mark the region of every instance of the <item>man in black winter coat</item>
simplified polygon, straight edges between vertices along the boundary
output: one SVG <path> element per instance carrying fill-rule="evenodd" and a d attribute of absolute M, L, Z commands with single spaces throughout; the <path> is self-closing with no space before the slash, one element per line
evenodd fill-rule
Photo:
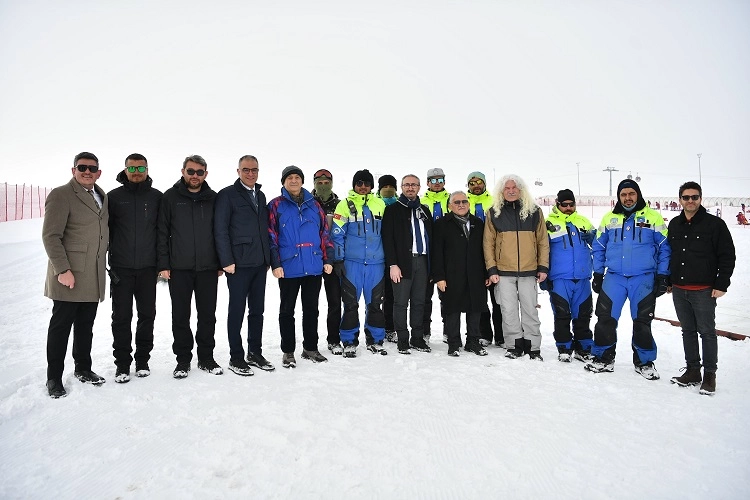
<path fill-rule="evenodd" d="M 215 249 L 213 231 L 214 202 L 217 194 L 204 182 L 208 174 L 206 161 L 197 154 L 184 159 L 181 178 L 164 194 L 160 208 L 158 227 L 157 267 L 161 278 L 168 280 L 172 306 L 172 327 L 174 339 L 173 348 L 177 361 L 173 376 L 178 379 L 187 377 L 191 366 L 193 342 L 193 335 L 190 327 L 191 301 L 194 292 L 197 312 L 197 328 L 194 341 L 197 345 L 198 368 L 218 376 L 224 372 L 213 358 L 218 277 L 222 274 Z"/>
<path fill-rule="evenodd" d="M 681 376 L 673 377 L 671 381 L 681 386 L 701 385 L 700 394 L 713 395 L 715 391 L 717 364 L 717 340 L 715 328 L 715 316 L 716 300 L 726 294 L 735 265 L 736 255 L 731 233 L 723 220 L 708 213 L 701 203 L 703 190 L 699 184 L 691 181 L 680 186 L 679 195 L 683 211 L 668 223 L 668 238 L 672 251 L 670 261 L 671 291 L 675 308 L 682 330 L 686 369 Z M 702 341 L 704 373 L 701 377 L 701 360 L 698 339 L 699 333 Z"/>
<path fill-rule="evenodd" d="M 451 194 L 448 203 L 450 212 L 435 222 L 431 244 L 431 277 L 438 287 L 445 333 L 447 337 L 449 356 L 458 356 L 461 344 L 460 325 L 460 314 L 466 312 L 467 336 L 465 350 L 481 356 L 488 354 L 480 344 L 480 317 L 486 306 L 486 291 L 489 281 L 484 263 L 483 244 L 484 223 L 481 219 L 469 213 L 469 202 L 466 194 L 459 191 Z"/>
<path fill-rule="evenodd" d="M 270 265 L 270 250 L 268 236 L 268 214 L 266 197 L 257 181 L 259 171 L 258 160 L 253 156 L 247 155 L 240 158 L 237 171 L 239 177 L 234 184 L 222 189 L 216 197 L 214 217 L 214 237 L 220 265 L 225 272 L 229 291 L 227 326 L 230 351 L 229 369 L 238 375 L 247 376 L 254 374 L 249 365 L 268 371 L 274 371 L 274 366 L 262 356 L 262 335 L 267 271 Z M 246 309 L 245 303 L 248 311 L 247 359 L 242 345 L 241 330 Z"/>
<path fill-rule="evenodd" d="M 431 352 L 430 346 L 424 341 L 424 318 L 425 292 L 429 275 L 429 262 L 428 257 L 432 228 L 432 218 L 428 207 L 421 204 L 418 194 L 420 186 L 419 177 L 410 174 L 402 178 L 402 193 L 397 202 L 387 206 L 384 213 L 381 232 L 386 262 L 393 289 L 394 302 L 393 311 L 394 325 L 398 338 L 398 349 L 400 354 L 411 354 L 410 347 L 422 352 Z M 407 309 L 408 307 L 411 330 L 411 340 L 407 326 Z"/>
<path fill-rule="evenodd" d="M 135 301 L 138 317 L 135 335 L 135 350 L 136 376 L 145 377 L 151 373 L 148 364 L 154 341 L 154 325 L 156 309 L 157 257 L 156 258 L 158 212 L 162 196 L 160 191 L 152 187 L 152 180 L 149 175 L 147 159 L 141 154 L 135 153 L 126 157 L 124 170 L 117 175 L 117 180 L 123 185 L 108 193 L 109 203 L 109 248 L 110 286 L 112 302 L 112 318 L 113 352 L 116 368 L 115 382 L 124 383 L 130 381 L 130 366 L 132 362 L 132 337 L 133 297 Z"/>

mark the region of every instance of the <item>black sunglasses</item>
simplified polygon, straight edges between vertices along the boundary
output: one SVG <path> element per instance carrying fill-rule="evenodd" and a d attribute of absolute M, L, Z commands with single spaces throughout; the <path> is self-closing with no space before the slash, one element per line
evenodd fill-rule
<path fill-rule="evenodd" d="M 196 169 L 189 168 L 185 170 L 186 172 L 189 176 L 196 175 L 200 176 L 202 177 L 206 172 L 206 170 L 202 169 L 194 170 Z"/>
<path fill-rule="evenodd" d="M 79 172 L 86 172 L 86 169 L 87 170 L 92 173 L 96 173 L 99 169 L 99 167 L 97 166 L 83 165 L 77 165 L 76 168 Z"/>
<path fill-rule="evenodd" d="M 129 166 L 128 165 L 127 170 L 129 173 L 133 173 L 137 171 L 141 173 L 142 173 L 146 172 L 147 168 L 146 166 Z"/>
<path fill-rule="evenodd" d="M 557 204 L 562 207 L 571 207 L 575 206 L 575 202 L 561 202 Z"/>
<path fill-rule="evenodd" d="M 469 203 L 469 201 L 465 199 L 461 199 L 463 200 L 454 200 L 452 203 L 456 205 L 464 205 Z"/>
<path fill-rule="evenodd" d="M 699 200 L 701 196 L 699 195 L 682 195 L 681 198 L 683 201 L 687 201 L 691 200 L 695 201 Z"/>
<path fill-rule="evenodd" d="M 367 181 L 361 180 L 360 180 L 356 182 L 356 187 L 364 187 L 362 186 L 372 187 L 371 183 Z"/>

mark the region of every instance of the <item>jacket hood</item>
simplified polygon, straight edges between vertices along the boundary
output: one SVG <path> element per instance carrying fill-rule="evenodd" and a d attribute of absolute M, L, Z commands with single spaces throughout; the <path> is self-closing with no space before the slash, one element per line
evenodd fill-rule
<path fill-rule="evenodd" d="M 129 181 L 126 174 L 124 170 L 123 170 L 118 173 L 115 179 L 129 189 L 138 189 L 142 184 L 143 188 L 152 188 L 152 178 L 147 175 L 147 177 L 143 182 L 139 183 L 133 183 Z"/>

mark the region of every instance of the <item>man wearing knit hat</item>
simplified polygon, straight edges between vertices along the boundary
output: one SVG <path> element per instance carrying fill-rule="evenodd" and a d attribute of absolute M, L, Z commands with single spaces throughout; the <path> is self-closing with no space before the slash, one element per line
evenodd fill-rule
<path fill-rule="evenodd" d="M 384 268 L 384 279 L 383 312 L 385 320 L 385 329 L 386 341 L 397 343 L 397 338 L 393 318 L 393 291 L 388 268 Z M 395 177 L 389 174 L 380 177 L 378 181 L 378 197 L 384 201 L 386 207 L 394 203 L 398 200 L 397 191 L 397 181 Z"/>
<path fill-rule="evenodd" d="M 341 288 L 344 310 L 340 327 L 340 333 L 345 357 L 350 358 L 356 357 L 356 348 L 355 341 L 359 334 L 360 324 L 358 314 L 359 297 L 364 294 L 366 307 L 365 326 L 367 349 L 374 353 L 387 354 L 382 344 L 385 334 L 385 324 L 382 308 L 385 260 L 381 232 L 382 217 L 385 210 L 385 202 L 370 193 L 375 182 L 372 175 L 368 170 L 362 170 L 355 173 L 352 183 L 352 188 L 347 198 L 339 203 L 335 211 L 332 232 L 334 247 L 334 273 L 341 279 Z"/>
<path fill-rule="evenodd" d="M 593 291 L 599 294 L 595 310 L 597 321 L 594 331 L 593 360 L 584 365 L 586 369 L 593 372 L 612 372 L 614 367 L 618 320 L 626 299 L 629 301 L 633 323 L 632 348 L 635 371 L 647 379 L 655 380 L 660 377 L 653 364 L 658 352 L 651 330 L 656 298 L 667 292 L 671 250 L 667 237 L 667 228 L 660 214 L 647 206 L 638 184 L 631 179 L 624 179 L 618 186 L 618 200 L 613 210 L 602 218 L 593 247 Z"/>
<path fill-rule="evenodd" d="M 484 348 L 493 342 L 493 335 L 495 344 L 499 347 L 504 347 L 504 341 L 502 325 L 502 315 L 500 305 L 496 302 L 494 292 L 495 284 L 491 284 L 488 288 L 492 309 L 491 316 L 489 309 L 481 313 L 480 322 L 480 327 L 481 337 L 479 341 Z M 469 212 L 480 219 L 485 222 L 487 213 L 492 206 L 493 200 L 492 196 L 487 189 L 486 178 L 482 172 L 476 171 L 469 174 L 467 178 L 467 198 L 469 202 Z"/>
<path fill-rule="evenodd" d="M 433 222 L 438 220 L 448 213 L 448 205 L 450 194 L 445 188 L 445 176 L 442 168 L 432 168 L 427 171 L 427 190 L 421 199 L 421 203 L 429 208 L 431 212 Z M 429 344 L 431 333 L 432 299 L 434 293 L 435 287 L 434 283 L 428 281 L 424 309 L 424 339 Z"/>
<path fill-rule="evenodd" d="M 294 313 L 298 296 L 301 290 L 303 338 L 302 357 L 316 363 L 328 361 L 318 350 L 318 303 L 322 273 L 332 273 L 332 255 L 333 249 L 325 213 L 319 203 L 314 200 L 310 192 L 303 188 L 304 175 L 301 169 L 295 166 L 288 166 L 282 172 L 281 181 L 283 185 L 280 196 L 273 199 L 268 206 L 269 219 L 268 230 L 270 242 L 271 266 L 273 274 L 279 281 L 280 296 L 279 319 L 283 368 L 297 367 L 294 355 L 296 342 Z"/>
<path fill-rule="evenodd" d="M 593 304 L 591 288 L 592 262 L 591 245 L 595 236 L 595 229 L 588 219 L 576 211 L 575 197 L 571 189 L 563 189 L 557 193 L 556 204 L 545 221 L 550 241 L 550 269 L 547 280 L 541 283 L 540 288 L 548 290 L 554 318 L 554 336 L 558 350 L 558 361 L 570 362 L 573 356 L 582 361 L 588 361 L 593 343 L 590 322 L 593 310 Z M 571 320 L 573 331 L 571 335 Z"/>
<path fill-rule="evenodd" d="M 339 330 L 341 319 L 341 288 L 339 278 L 332 273 L 328 274 L 323 273 L 323 284 L 327 300 L 327 342 L 329 351 L 335 355 L 340 355 L 344 352 L 340 342 Z M 326 169 L 319 169 L 314 175 L 314 188 L 311 193 L 313 197 L 322 207 L 326 215 L 329 230 L 333 230 L 333 216 L 340 199 L 332 190 L 332 173 Z"/>

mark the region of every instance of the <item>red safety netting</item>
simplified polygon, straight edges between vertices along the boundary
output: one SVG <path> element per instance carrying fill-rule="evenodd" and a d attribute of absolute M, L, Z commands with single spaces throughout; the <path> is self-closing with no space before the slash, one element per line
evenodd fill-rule
<path fill-rule="evenodd" d="M 0 222 L 10 221 L 43 217 L 46 198 L 50 190 L 49 188 L 24 184 L 20 185 L 14 184 L 0 183 Z"/>

